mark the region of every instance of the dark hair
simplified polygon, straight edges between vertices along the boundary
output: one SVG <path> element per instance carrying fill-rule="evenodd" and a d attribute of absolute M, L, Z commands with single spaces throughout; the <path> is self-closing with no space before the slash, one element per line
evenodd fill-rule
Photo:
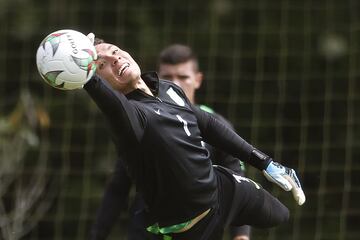
<path fill-rule="evenodd" d="M 94 46 L 105 42 L 104 39 L 99 38 L 95 37 L 94 42 Z"/>
<path fill-rule="evenodd" d="M 190 47 L 185 45 L 179 44 L 172 44 L 162 50 L 159 57 L 159 61 L 158 64 L 169 64 L 174 65 L 187 62 L 189 61 L 193 61 L 194 63 L 195 70 L 199 69 L 197 56 L 194 53 Z"/>

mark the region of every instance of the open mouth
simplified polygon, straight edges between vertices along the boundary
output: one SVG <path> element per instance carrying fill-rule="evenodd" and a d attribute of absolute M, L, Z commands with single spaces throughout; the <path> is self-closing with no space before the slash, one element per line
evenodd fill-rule
<path fill-rule="evenodd" d="M 122 76 L 122 75 L 125 71 L 130 65 L 129 63 L 124 63 L 120 68 L 118 72 L 118 75 L 121 76 Z"/>

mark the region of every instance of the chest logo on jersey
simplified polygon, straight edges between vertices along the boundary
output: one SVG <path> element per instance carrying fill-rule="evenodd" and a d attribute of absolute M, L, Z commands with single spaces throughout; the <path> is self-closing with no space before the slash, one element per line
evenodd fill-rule
<path fill-rule="evenodd" d="M 175 103 L 180 106 L 185 106 L 185 103 L 183 99 L 176 93 L 172 87 L 171 87 L 166 91 L 168 92 L 166 92 Z"/>
<path fill-rule="evenodd" d="M 161 109 L 157 109 L 153 111 L 157 114 L 160 115 L 161 115 L 160 110 Z"/>

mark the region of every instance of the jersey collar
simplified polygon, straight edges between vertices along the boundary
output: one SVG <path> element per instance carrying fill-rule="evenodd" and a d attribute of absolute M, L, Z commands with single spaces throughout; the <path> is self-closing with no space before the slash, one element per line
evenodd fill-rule
<path fill-rule="evenodd" d="M 150 71 L 152 72 L 146 72 L 142 74 L 141 73 L 141 77 L 145 83 L 149 88 L 154 95 L 155 96 L 157 96 L 159 91 L 159 78 L 156 72 L 154 71 Z M 138 99 L 139 101 L 139 97 L 141 98 L 149 96 L 149 95 L 145 93 L 141 90 L 139 89 L 137 89 L 127 94 L 126 97 L 129 99 Z"/>
<path fill-rule="evenodd" d="M 141 73 L 141 78 L 143 79 L 145 83 L 150 89 L 155 96 L 158 95 L 159 87 L 159 78 L 156 72 L 154 71 L 150 71 L 152 72 L 146 72 L 142 74 Z"/>

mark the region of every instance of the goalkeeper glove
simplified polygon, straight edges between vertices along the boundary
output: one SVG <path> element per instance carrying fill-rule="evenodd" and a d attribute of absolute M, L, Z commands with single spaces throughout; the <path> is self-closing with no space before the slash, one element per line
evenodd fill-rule
<path fill-rule="evenodd" d="M 263 173 L 268 180 L 276 184 L 286 191 L 292 191 L 293 196 L 298 204 L 301 205 L 305 202 L 306 199 L 299 180 L 294 170 L 283 166 L 277 162 L 271 161 L 264 171 L 263 172 Z"/>
<path fill-rule="evenodd" d="M 94 46 L 95 43 L 95 34 L 91 32 L 87 34 L 87 37 Z M 94 60 L 97 60 L 97 54 L 95 51 L 96 54 Z"/>
<path fill-rule="evenodd" d="M 88 34 L 87 35 L 87 36 L 90 40 L 93 45 L 95 41 L 95 34 L 91 32 Z"/>

